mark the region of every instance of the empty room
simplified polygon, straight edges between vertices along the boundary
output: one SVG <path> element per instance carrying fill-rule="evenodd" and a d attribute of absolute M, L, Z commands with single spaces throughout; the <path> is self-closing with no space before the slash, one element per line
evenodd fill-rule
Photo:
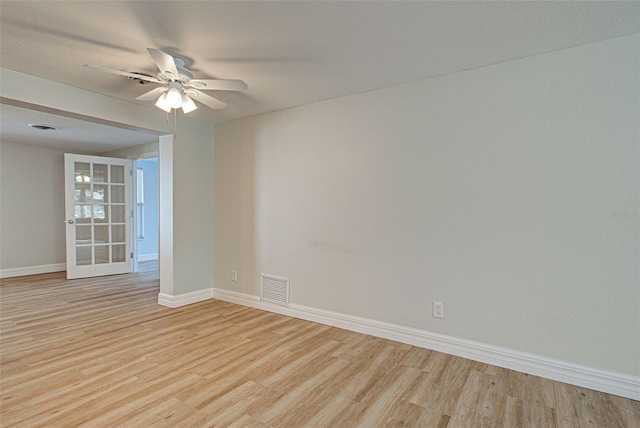
<path fill-rule="evenodd" d="M 581 1 L 1 1 L 0 14 L 0 427 L 640 427 L 640 1 Z"/>

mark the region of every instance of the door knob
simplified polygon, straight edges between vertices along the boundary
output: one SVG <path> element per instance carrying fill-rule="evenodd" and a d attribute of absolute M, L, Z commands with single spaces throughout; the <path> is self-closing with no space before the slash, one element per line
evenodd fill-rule
<path fill-rule="evenodd" d="M 76 222 L 72 219 L 68 220 L 65 222 L 69 224 L 73 224 Z"/>

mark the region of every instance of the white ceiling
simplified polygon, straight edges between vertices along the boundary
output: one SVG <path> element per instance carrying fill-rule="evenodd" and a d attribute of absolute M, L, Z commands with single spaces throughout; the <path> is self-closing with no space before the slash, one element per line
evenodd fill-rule
<path fill-rule="evenodd" d="M 2 67 L 130 101 L 154 86 L 142 86 L 118 76 L 85 69 L 83 63 L 118 69 L 154 71 L 154 65 L 145 48 L 154 47 L 184 58 L 196 78 L 242 79 L 250 86 L 246 93 L 214 92 L 215 96 L 228 103 L 226 109 L 214 111 L 203 106 L 189 115 L 205 121 L 221 122 L 483 66 L 628 34 L 640 32 L 640 2 L 583 2 L 521 1 L 489 2 L 471 1 L 463 2 L 391 1 L 371 2 L 301 1 L 297 2 L 139 1 L 2 1 L 0 7 L 0 57 Z"/>
<path fill-rule="evenodd" d="M 70 152 L 84 154 L 99 154 L 124 148 L 158 141 L 158 135 L 150 132 L 140 132 L 74 118 L 64 115 L 32 110 L 6 104 L 0 104 L 0 117 L 2 121 L 2 126 L 0 130 L 0 141 L 35 145 L 66 150 Z M 41 130 L 30 127 L 30 124 L 53 126 L 56 130 Z"/>

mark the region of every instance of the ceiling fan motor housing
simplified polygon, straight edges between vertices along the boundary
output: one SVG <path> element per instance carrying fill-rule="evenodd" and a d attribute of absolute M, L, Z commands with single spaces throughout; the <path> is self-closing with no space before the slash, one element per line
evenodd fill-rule
<path fill-rule="evenodd" d="M 181 81 L 186 82 L 187 82 L 193 79 L 193 75 L 188 69 L 181 67 L 177 67 L 180 76 L 179 76 Z"/>
<path fill-rule="evenodd" d="M 157 69 L 157 77 L 162 80 L 169 82 L 174 81 L 185 83 L 193 79 L 193 75 L 188 69 L 184 68 L 185 60 L 179 57 L 173 56 L 174 62 L 179 75 L 174 77 L 172 72 L 164 72 L 160 69 Z"/>
<path fill-rule="evenodd" d="M 130 80 L 141 85 L 145 85 L 151 83 L 150 81 L 128 76 L 121 76 L 125 79 Z M 143 77 L 152 78 L 156 76 L 154 76 L 148 72 L 136 70 L 131 70 L 133 71 L 127 71 L 130 73 L 142 76 Z"/>

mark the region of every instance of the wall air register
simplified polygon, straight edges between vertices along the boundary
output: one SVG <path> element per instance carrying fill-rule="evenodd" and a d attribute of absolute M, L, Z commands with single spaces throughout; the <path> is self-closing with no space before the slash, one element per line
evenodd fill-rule
<path fill-rule="evenodd" d="M 285 306 L 288 306 L 289 302 L 289 278 L 262 273 L 261 300 L 267 302 Z"/>

